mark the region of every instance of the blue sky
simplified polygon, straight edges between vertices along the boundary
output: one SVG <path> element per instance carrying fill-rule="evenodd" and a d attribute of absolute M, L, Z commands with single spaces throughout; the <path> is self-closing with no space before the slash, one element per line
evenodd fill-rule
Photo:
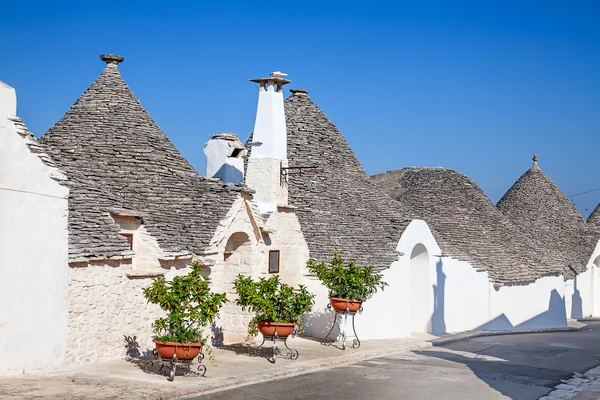
<path fill-rule="evenodd" d="M 0 29 L 0 79 L 18 90 L 18 113 L 38 137 L 57 121 L 103 69 L 99 53 L 118 53 L 126 58 L 120 66 L 121 74 L 171 140 L 201 173 L 205 173 L 205 159 L 202 148 L 209 134 L 234 131 L 244 140 L 253 128 L 257 96 L 256 87 L 246 80 L 276 70 L 286 71 L 293 82 L 288 88 L 303 88 L 341 130 L 369 174 L 414 165 L 449 167 L 469 176 L 496 202 L 518 177 L 530 167 L 532 154 L 539 154 L 541 168 L 569 195 L 600 187 L 600 1 L 416 1 L 412 2 L 344 1 L 227 1 L 216 2 L 90 1 L 21 1 L 4 4 Z M 585 218 L 600 201 L 600 190 L 572 198 Z"/>

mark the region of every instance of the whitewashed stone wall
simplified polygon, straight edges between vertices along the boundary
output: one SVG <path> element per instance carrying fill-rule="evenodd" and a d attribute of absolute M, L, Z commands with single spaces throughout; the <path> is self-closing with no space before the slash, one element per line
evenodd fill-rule
<path fill-rule="evenodd" d="M 152 275 L 163 274 L 168 279 L 188 272 L 190 260 L 165 261 L 156 240 L 147 231 L 137 218 L 113 215 L 116 222 L 120 225 L 122 233 L 134 233 L 134 259 L 70 264 L 69 273 L 69 339 L 66 360 L 68 364 L 81 364 L 108 359 L 121 358 L 145 353 L 153 349 L 151 322 L 163 315 L 158 306 L 147 303 L 141 290 L 152 282 Z M 208 266 L 205 272 L 212 278 L 213 290 L 226 293 L 231 302 L 223 307 L 220 318 L 207 334 L 213 335 L 213 344 L 244 342 L 247 336 L 247 325 L 252 316 L 234 304 L 235 296 L 232 283 L 239 273 L 256 277 L 268 277 L 268 250 L 273 249 L 281 251 L 280 275 L 285 283 L 296 284 L 300 283 L 308 252 L 294 210 L 286 209 L 271 215 L 266 225 L 255 211 L 256 207 L 247 195 L 237 200 L 216 231 L 209 250 L 197 259 Z M 137 346 L 128 348 L 126 337 L 135 338 Z M 268 228 L 273 230 L 268 234 L 262 231 Z"/>
<path fill-rule="evenodd" d="M 67 364 L 81 364 L 108 359 L 121 358 L 127 355 L 135 356 L 139 353 L 145 353 L 154 347 L 152 341 L 152 322 L 164 314 L 157 305 L 148 304 L 141 289 L 150 285 L 153 278 L 141 276 L 127 276 L 134 271 L 132 260 L 109 261 L 103 262 L 71 263 L 69 270 L 69 320 Z M 175 261 L 161 271 L 167 279 L 189 272 L 184 261 Z M 128 349 L 126 337 L 136 338 L 138 345 Z"/>
<path fill-rule="evenodd" d="M 255 277 L 260 274 L 259 269 L 262 260 L 261 254 L 258 248 L 256 241 L 252 241 L 246 233 L 242 232 L 236 232 L 230 236 L 223 255 L 224 261 L 216 268 L 219 278 L 213 277 L 215 285 L 219 285 L 222 289 L 220 291 L 225 292 L 230 302 L 224 305 L 221 311 L 219 320 L 216 325 L 214 344 L 243 342 L 247 335 L 247 327 L 252 315 L 248 312 L 244 311 L 234 303 L 237 297 L 232 283 L 236 278 L 238 274 L 249 275 Z"/>
<path fill-rule="evenodd" d="M 279 274 L 283 282 L 295 286 L 300 284 L 304 284 L 304 276 L 306 273 L 306 263 L 309 258 L 309 249 L 302 233 L 300 224 L 296 215 L 293 207 L 278 207 L 278 212 L 271 215 L 265 227 L 272 232 L 269 236 L 270 242 L 265 250 L 264 257 L 264 263 L 268 269 L 268 250 L 280 250 L 280 270 Z"/>
<path fill-rule="evenodd" d="M 277 205 L 286 205 L 288 202 L 288 193 L 287 186 L 281 184 L 281 167 L 288 167 L 287 159 L 267 158 L 254 158 L 254 149 L 249 160 L 246 175 L 246 185 L 256 191 L 254 198 L 262 213 L 273 212 L 277 212 Z"/>
<path fill-rule="evenodd" d="M 139 218 L 128 216 L 121 216 L 112 214 L 113 219 L 121 227 L 120 234 L 133 234 L 133 249 L 136 253 L 132 263 L 132 269 L 137 270 L 151 271 L 156 269 L 160 270 L 162 267 L 160 260 L 162 253 L 156 239 L 149 234 Z"/>
<path fill-rule="evenodd" d="M 591 309 L 591 317 L 600 317 L 600 240 L 599 240 L 592 254 L 588 263 L 588 269 L 591 269 L 590 278 L 591 282 L 590 284 L 592 292 L 591 297 L 592 297 L 590 309 Z"/>
<path fill-rule="evenodd" d="M 587 318 L 600 316 L 600 243 L 599 241 L 588 262 L 586 270 L 578 275 L 573 279 L 565 281 L 565 301 L 567 318 Z"/>
<path fill-rule="evenodd" d="M 64 362 L 67 342 L 67 264 L 68 260 L 67 231 L 68 189 L 58 183 L 65 178 L 61 172 L 42 161 L 43 154 L 34 154 L 29 146 L 35 146 L 36 142 L 23 124 L 15 123 L 16 97 L 14 89 L 0 81 L 0 375 L 20 374 L 38 370 L 50 369 Z"/>
<path fill-rule="evenodd" d="M 67 364 L 80 364 L 148 353 L 154 346 L 152 340 L 152 322 L 164 314 L 157 305 L 148 304 L 143 295 L 142 288 L 149 286 L 154 277 L 163 276 L 167 279 L 188 273 L 191 259 L 168 260 L 163 254 L 155 238 L 149 234 L 138 218 L 111 214 L 116 223 L 121 227 L 120 233 L 133 234 L 133 249 L 136 256 L 132 259 L 96 261 L 87 263 L 71 263 L 69 270 L 69 343 L 66 360 Z M 128 346 L 127 337 L 135 340 L 135 344 Z"/>
<path fill-rule="evenodd" d="M 249 275 L 256 279 L 261 277 L 269 278 L 268 267 L 268 255 L 270 250 L 280 250 L 280 275 L 283 282 L 293 285 L 297 285 L 303 282 L 302 276 L 308 256 L 308 248 L 300 229 L 300 225 L 292 208 L 281 208 L 270 215 L 266 222 L 257 212 L 256 207 L 250 200 L 250 196 L 245 196 L 233 204 L 232 209 L 215 234 L 213 241 L 213 246 L 215 255 L 212 259 L 214 264 L 210 269 L 210 275 L 213 280 L 215 290 L 226 293 L 231 302 L 222 309 L 221 317 L 215 326 L 216 338 L 215 343 L 233 343 L 245 340 L 247 336 L 247 325 L 252 316 L 234 304 L 236 296 L 234 292 L 232 282 L 238 274 Z"/>
<path fill-rule="evenodd" d="M 528 285 L 495 288 L 485 272 L 478 272 L 471 264 L 448 257 L 441 257 L 441 251 L 425 221 L 415 220 L 407 227 L 400 240 L 397 249 L 402 256 L 383 272 L 388 287 L 363 304 L 364 312 L 356 317 L 356 329 L 360 339 L 378 339 L 408 337 L 413 332 L 451 333 L 472 330 L 509 330 L 566 327 L 565 298 L 565 284 L 562 276 L 542 278 Z M 307 286 L 317 294 L 317 308 L 305 320 L 306 333 L 311 336 L 322 337 L 328 332 L 332 322 L 332 313 L 326 310 L 327 291 L 316 279 L 306 278 Z M 414 268 L 426 268 L 428 272 L 415 275 Z M 586 292 L 582 287 L 582 296 L 591 299 L 591 293 Z M 420 259 L 422 254 L 427 254 L 429 261 Z M 339 331 L 339 321 L 332 335 Z M 414 326 L 413 321 L 418 321 L 418 326 Z"/>

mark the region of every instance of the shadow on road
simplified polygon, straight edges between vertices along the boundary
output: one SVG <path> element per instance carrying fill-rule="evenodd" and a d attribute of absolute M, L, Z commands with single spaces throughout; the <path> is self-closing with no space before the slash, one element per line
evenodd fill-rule
<path fill-rule="evenodd" d="M 481 380 L 495 390 L 512 399 L 536 399 L 548 393 L 564 379 L 569 379 L 573 374 L 569 372 L 556 370 L 527 365 L 517 364 L 510 363 L 510 360 L 504 361 L 495 361 L 487 359 L 467 357 L 459 354 L 440 351 L 427 351 L 420 354 L 462 364 L 466 366 Z"/>

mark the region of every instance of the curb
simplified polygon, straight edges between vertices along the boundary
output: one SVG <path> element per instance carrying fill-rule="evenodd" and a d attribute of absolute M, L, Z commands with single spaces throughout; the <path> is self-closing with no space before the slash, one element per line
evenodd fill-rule
<path fill-rule="evenodd" d="M 465 340 L 482 337 L 525 334 L 540 333 L 563 332 L 577 332 L 582 330 L 582 327 L 565 327 L 563 328 L 553 328 L 531 329 L 526 330 L 504 331 L 479 331 L 458 336 L 438 339 L 431 341 L 432 346 L 440 346 Z"/>

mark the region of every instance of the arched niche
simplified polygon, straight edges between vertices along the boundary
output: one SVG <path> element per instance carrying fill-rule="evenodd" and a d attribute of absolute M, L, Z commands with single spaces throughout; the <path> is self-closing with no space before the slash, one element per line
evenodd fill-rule
<path fill-rule="evenodd" d="M 431 332 L 431 320 L 433 309 L 433 303 L 430 256 L 426 247 L 422 244 L 417 244 L 413 249 L 410 256 L 411 304 L 411 331 L 417 333 Z"/>

